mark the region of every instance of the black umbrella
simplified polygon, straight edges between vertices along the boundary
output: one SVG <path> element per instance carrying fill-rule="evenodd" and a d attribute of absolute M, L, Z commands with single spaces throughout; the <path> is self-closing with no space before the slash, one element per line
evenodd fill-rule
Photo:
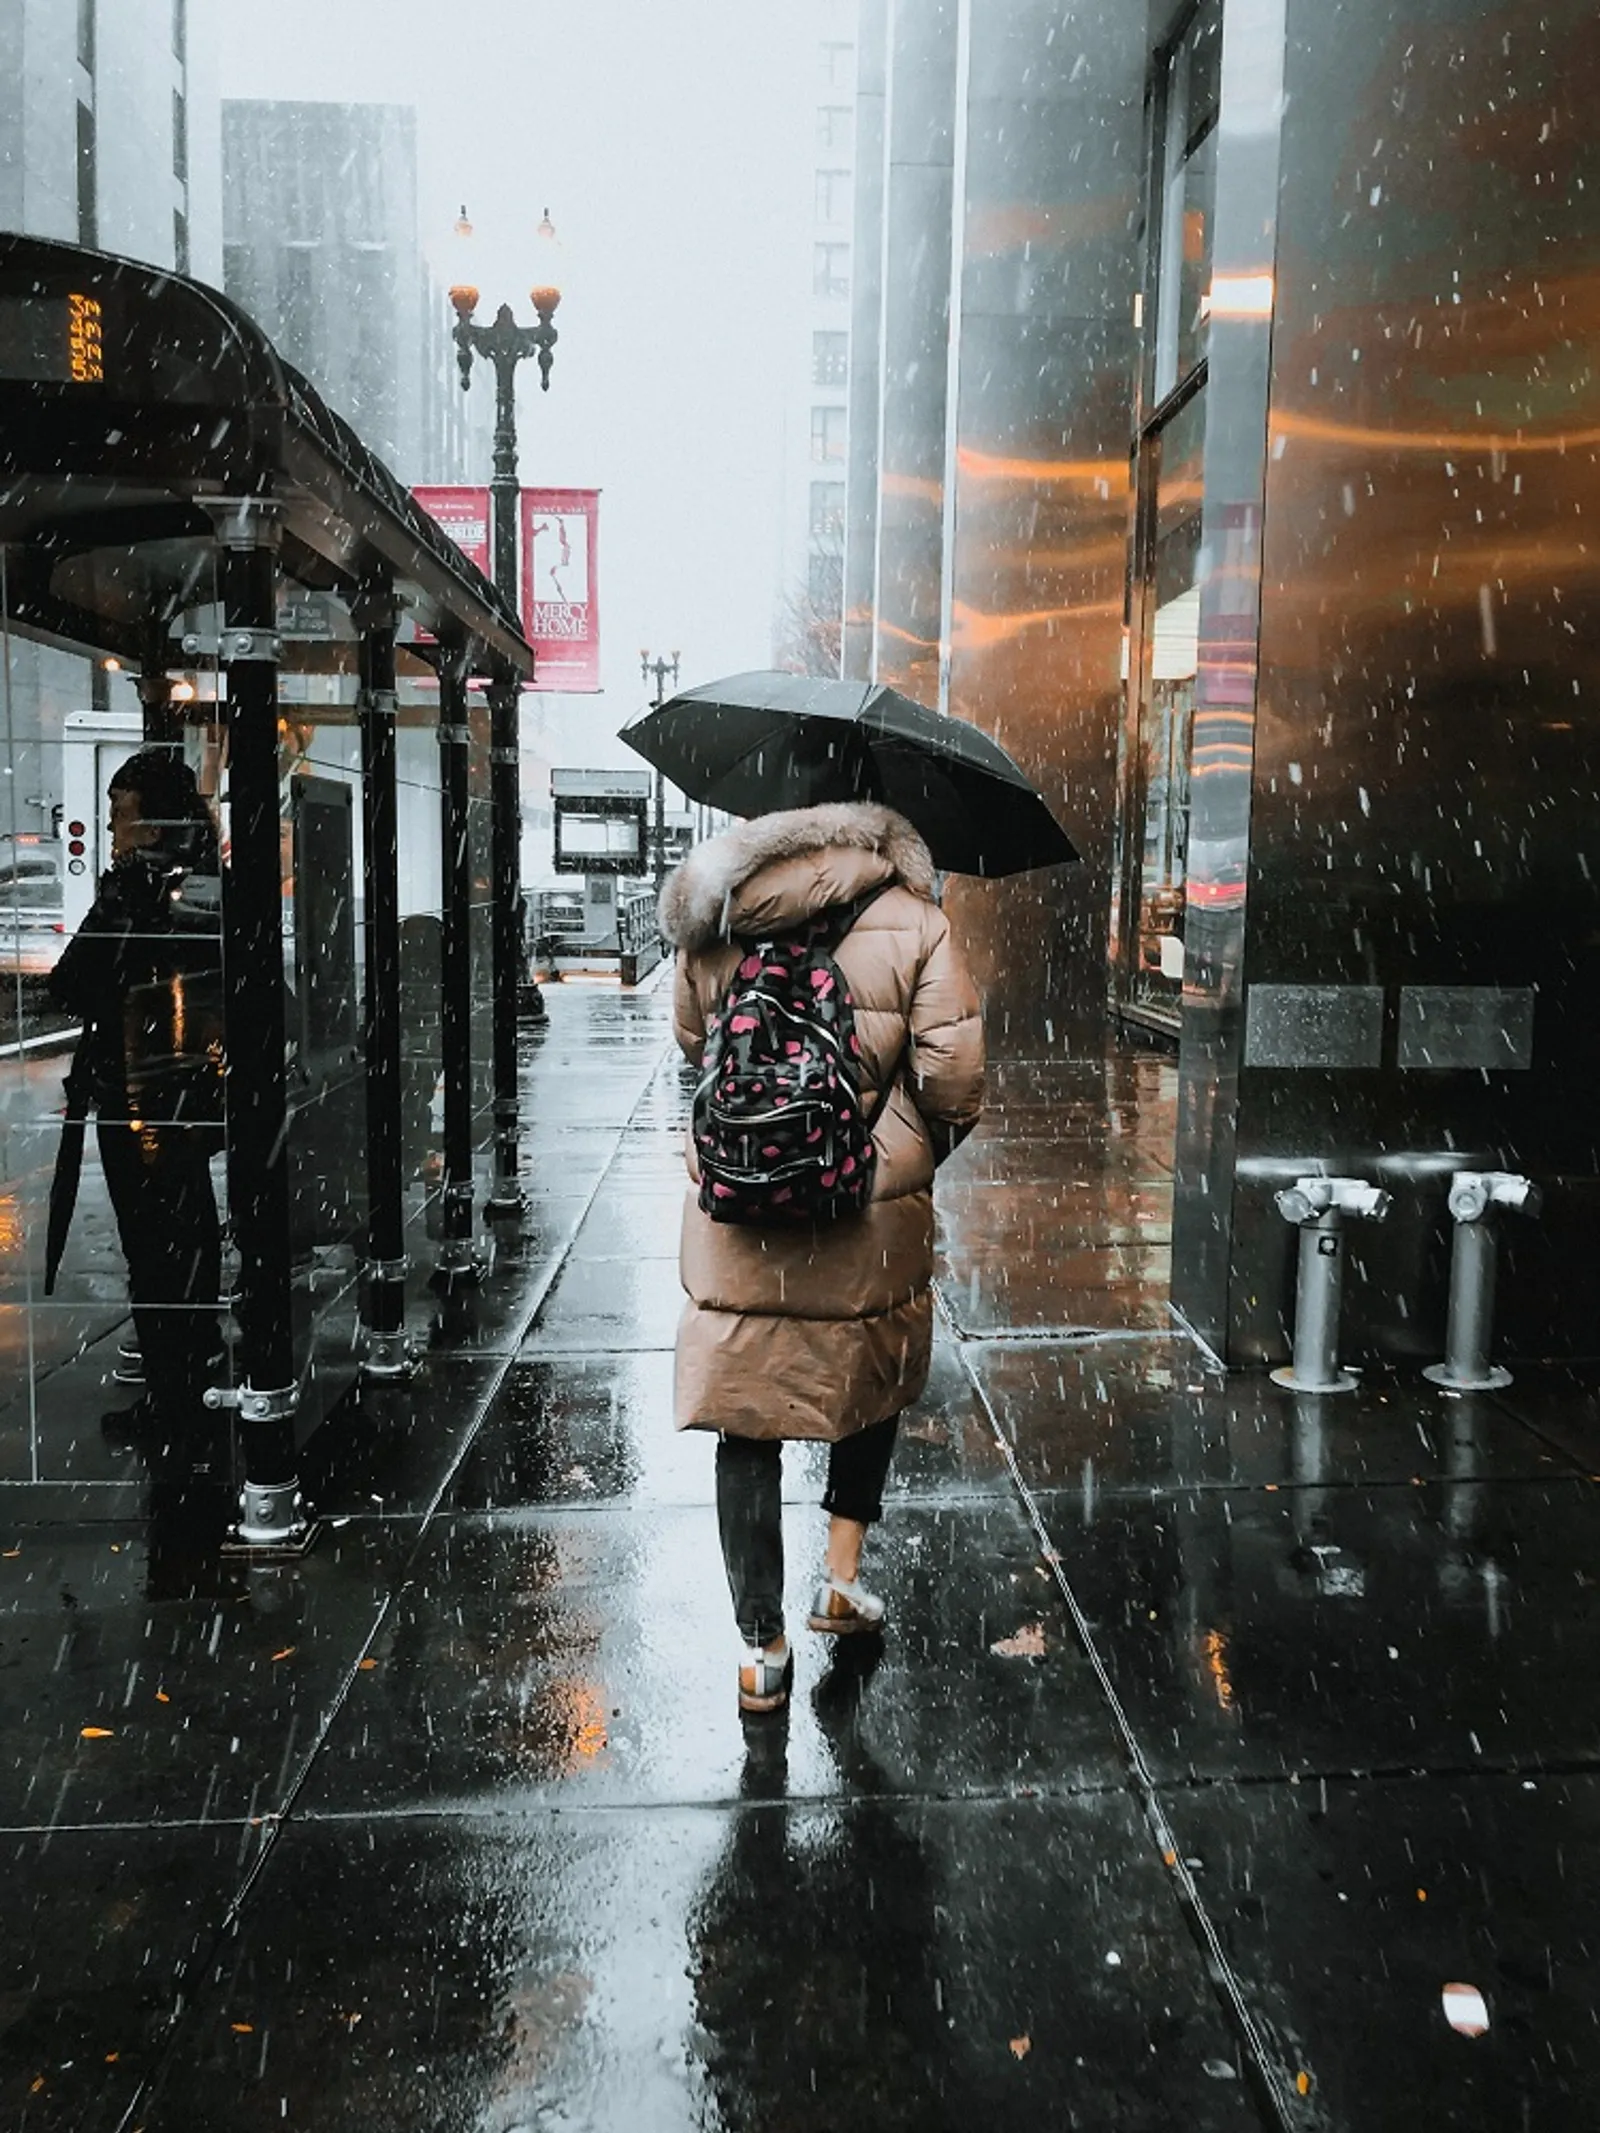
<path fill-rule="evenodd" d="M 908 818 L 928 842 L 935 864 L 944 871 L 994 876 L 1075 860 L 1079 856 L 1030 780 L 999 744 L 965 721 L 942 715 L 883 685 L 756 671 L 681 692 L 625 727 L 620 736 L 692 799 L 744 817 L 850 798 L 878 800 Z"/>

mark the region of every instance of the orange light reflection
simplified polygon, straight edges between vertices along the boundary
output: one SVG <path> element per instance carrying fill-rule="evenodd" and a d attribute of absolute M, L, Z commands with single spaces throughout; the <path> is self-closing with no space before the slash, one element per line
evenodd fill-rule
<path fill-rule="evenodd" d="M 1351 425 L 1281 410 L 1272 417 L 1271 438 L 1295 438 L 1355 448 L 1458 454 L 1489 452 L 1520 455 L 1555 453 L 1600 447 L 1600 428 L 1529 435 L 1457 430 L 1417 430 Z"/>
<path fill-rule="evenodd" d="M 1120 597 L 1097 602 L 997 615 L 985 614 L 960 602 L 953 603 L 952 646 L 963 651 L 982 650 L 1013 639 L 1031 629 L 1061 621 L 1083 621 L 1122 616 L 1123 603 Z"/>
<path fill-rule="evenodd" d="M 958 470 L 973 481 L 1020 482 L 1096 490 L 1108 500 L 1114 492 L 1119 498 L 1125 495 L 1128 477 L 1127 461 L 1110 460 L 1062 461 L 1026 459 L 985 453 L 967 445 L 957 450 Z"/>

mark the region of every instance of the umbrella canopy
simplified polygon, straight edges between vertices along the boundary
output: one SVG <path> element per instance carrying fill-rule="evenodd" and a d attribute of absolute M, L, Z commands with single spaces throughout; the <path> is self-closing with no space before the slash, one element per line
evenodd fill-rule
<path fill-rule="evenodd" d="M 681 692 L 624 727 L 621 737 L 691 798 L 743 817 L 847 799 L 876 799 L 906 817 L 924 837 L 939 869 L 993 877 L 1077 859 L 1076 850 L 1025 773 L 999 744 L 971 724 L 933 712 L 886 686 L 760 670 Z"/>

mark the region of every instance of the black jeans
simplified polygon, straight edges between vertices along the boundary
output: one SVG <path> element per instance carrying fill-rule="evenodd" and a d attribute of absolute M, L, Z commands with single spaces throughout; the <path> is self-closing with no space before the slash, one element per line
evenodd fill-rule
<path fill-rule="evenodd" d="M 781 1520 L 781 1441 L 748 1439 L 724 1434 L 719 1437 L 716 1458 L 717 1503 L 721 1543 L 737 1624 L 748 1645 L 773 1643 L 783 1632 L 784 1559 Z M 899 1418 L 894 1416 L 831 1444 L 823 1508 L 830 1514 L 870 1525 L 882 1518 L 882 1493 L 893 1454 Z"/>
<path fill-rule="evenodd" d="M 130 1295 L 149 1397 L 168 1419 L 200 1416 L 212 1358 L 221 1343 L 217 1307 L 221 1269 L 220 1228 L 208 1161 L 217 1139 L 213 1128 L 166 1122 L 137 1126 L 125 1119 L 103 1116 L 96 1122 L 99 1152 L 127 1266 Z"/>

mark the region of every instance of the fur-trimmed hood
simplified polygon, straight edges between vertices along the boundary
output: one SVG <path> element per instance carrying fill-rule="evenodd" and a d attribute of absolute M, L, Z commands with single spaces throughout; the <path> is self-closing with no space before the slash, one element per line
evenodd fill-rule
<path fill-rule="evenodd" d="M 695 848 L 664 884 L 660 901 L 661 932 L 674 947 L 695 951 L 729 938 L 731 907 L 738 891 L 764 868 L 774 863 L 834 849 L 879 855 L 902 885 L 924 899 L 932 898 L 935 872 L 927 845 L 909 821 L 879 803 L 856 801 L 777 812 L 741 822 Z"/>

